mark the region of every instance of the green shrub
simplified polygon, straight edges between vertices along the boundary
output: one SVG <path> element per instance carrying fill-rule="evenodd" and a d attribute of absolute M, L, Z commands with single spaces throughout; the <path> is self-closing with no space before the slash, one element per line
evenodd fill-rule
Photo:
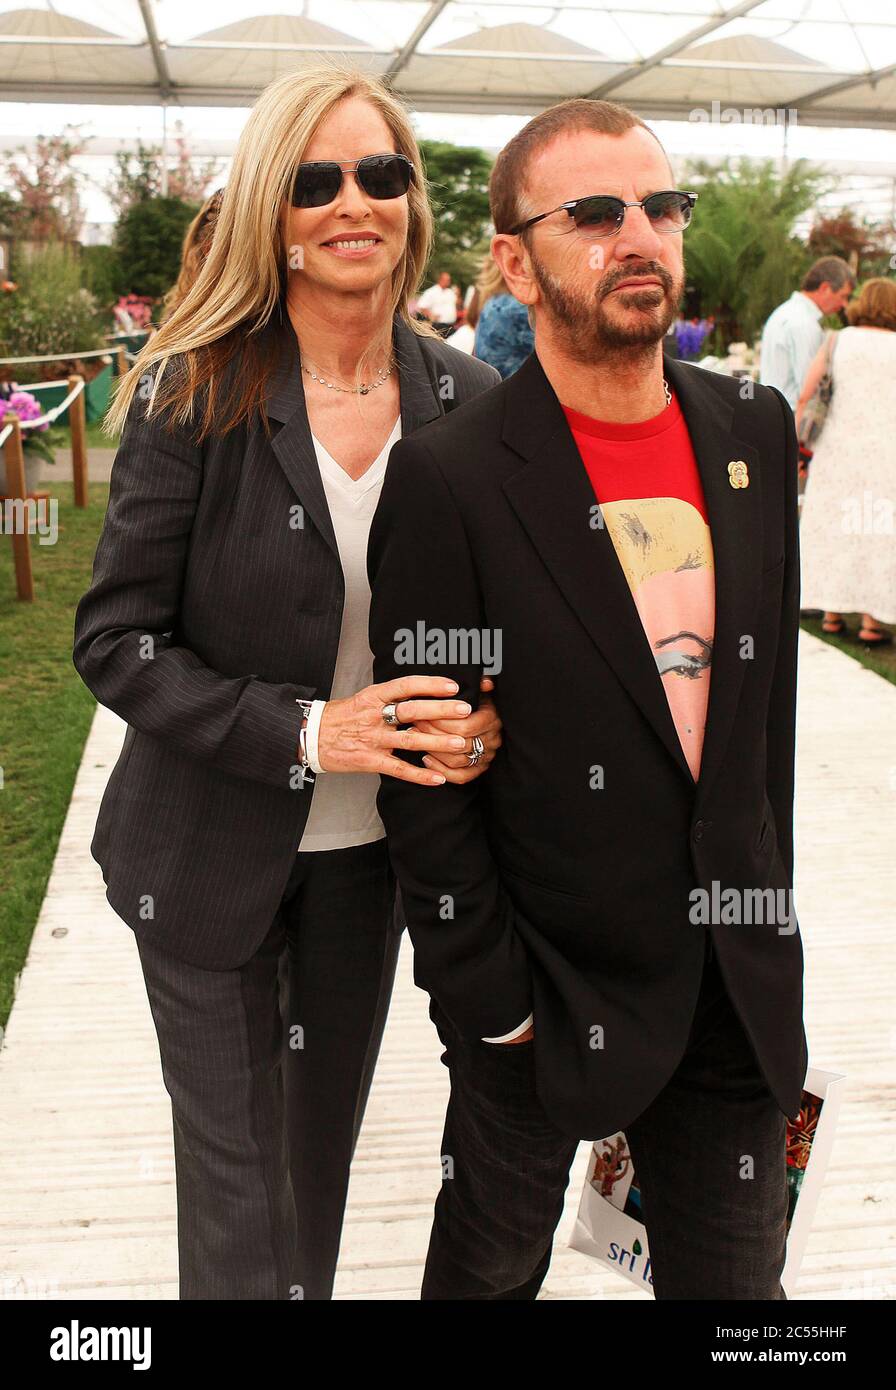
<path fill-rule="evenodd" d="M 83 246 L 81 254 L 81 284 L 94 295 L 99 304 L 105 308 L 114 305 L 121 295 L 127 293 L 130 288 L 118 254 L 113 246 L 105 245 Z"/>
<path fill-rule="evenodd" d="M 136 202 L 124 212 L 116 226 L 115 247 L 122 265 L 127 268 L 128 292 L 157 298 L 165 294 L 177 280 L 180 268 L 183 237 L 199 208 L 175 198 L 156 197 Z"/>
<path fill-rule="evenodd" d="M 79 257 L 66 247 L 56 243 L 48 243 L 28 257 L 17 262 L 16 290 L 0 295 L 0 357 L 22 357 L 33 353 L 41 356 L 57 353 L 62 357 L 104 346 L 103 338 L 104 322 L 95 297 L 81 285 Z"/>

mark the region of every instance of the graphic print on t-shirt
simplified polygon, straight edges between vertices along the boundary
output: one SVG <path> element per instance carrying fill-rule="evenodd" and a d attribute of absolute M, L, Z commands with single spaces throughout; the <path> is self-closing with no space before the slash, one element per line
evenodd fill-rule
<path fill-rule="evenodd" d="M 699 775 L 708 704 L 715 617 L 715 580 L 711 536 L 700 478 L 684 419 L 675 400 L 661 415 L 632 426 L 597 421 L 565 407 L 566 414 L 601 509 L 602 519 L 614 546 L 655 659 L 681 745 L 695 781 Z"/>

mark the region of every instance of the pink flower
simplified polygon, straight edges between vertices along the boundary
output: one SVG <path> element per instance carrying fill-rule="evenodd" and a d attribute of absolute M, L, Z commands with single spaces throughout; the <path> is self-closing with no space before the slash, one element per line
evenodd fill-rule
<path fill-rule="evenodd" d="M 25 421 L 38 419 L 44 412 L 43 408 L 35 396 L 31 393 L 17 390 L 12 392 L 8 399 L 0 399 L 0 422 L 8 411 L 14 411 L 21 421 Z M 43 432 L 49 428 L 49 422 L 37 426 L 37 432 Z"/>

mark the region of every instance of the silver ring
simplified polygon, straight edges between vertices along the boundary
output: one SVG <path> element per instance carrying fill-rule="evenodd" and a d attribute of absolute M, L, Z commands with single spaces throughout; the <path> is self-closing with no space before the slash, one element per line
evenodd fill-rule
<path fill-rule="evenodd" d="M 477 735 L 472 737 L 472 752 L 467 754 L 468 764 L 473 767 L 480 762 L 485 751 L 485 746 L 481 737 Z"/>
<path fill-rule="evenodd" d="M 388 703 L 382 707 L 382 718 L 384 723 L 391 726 L 396 726 L 401 722 L 396 715 L 396 703 Z"/>

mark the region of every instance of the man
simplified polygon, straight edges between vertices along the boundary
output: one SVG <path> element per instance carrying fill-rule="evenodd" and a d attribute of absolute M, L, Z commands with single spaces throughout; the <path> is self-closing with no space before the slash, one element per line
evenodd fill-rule
<path fill-rule="evenodd" d="M 451 275 L 447 272 L 440 272 L 436 283 L 423 292 L 417 302 L 417 311 L 429 319 L 444 338 L 454 329 L 458 317 L 457 294 L 452 284 Z"/>
<path fill-rule="evenodd" d="M 766 322 L 762 335 L 760 349 L 760 383 L 776 387 L 785 397 L 791 409 L 795 409 L 808 369 L 825 336 L 819 321 L 824 315 L 838 313 L 844 309 L 855 287 L 855 278 L 849 264 L 837 256 L 820 258 L 808 270 L 799 289 L 773 311 Z"/>
<path fill-rule="evenodd" d="M 438 1199 L 422 1294 L 427 1299 L 533 1299 L 543 1280 L 577 1142 L 625 1131 L 640 1184 L 657 1297 L 780 1299 L 787 1212 L 785 1117 L 797 1114 L 806 1067 L 800 935 L 790 907 L 798 577 L 795 432 L 781 394 L 662 357 L 662 340 L 684 289 L 682 237 L 694 196 L 676 192 L 665 153 L 645 124 L 615 103 L 575 100 L 540 113 L 501 151 L 492 173 L 493 251 L 510 289 L 534 314 L 536 351 L 512 378 L 393 449 L 370 540 L 371 640 L 378 681 L 421 661 L 455 679 L 473 704 L 481 670 L 494 674 L 504 742 L 485 778 L 427 793 L 402 783 L 381 787 L 379 803 L 415 949 L 416 981 L 427 989 L 452 1078 Z"/>

